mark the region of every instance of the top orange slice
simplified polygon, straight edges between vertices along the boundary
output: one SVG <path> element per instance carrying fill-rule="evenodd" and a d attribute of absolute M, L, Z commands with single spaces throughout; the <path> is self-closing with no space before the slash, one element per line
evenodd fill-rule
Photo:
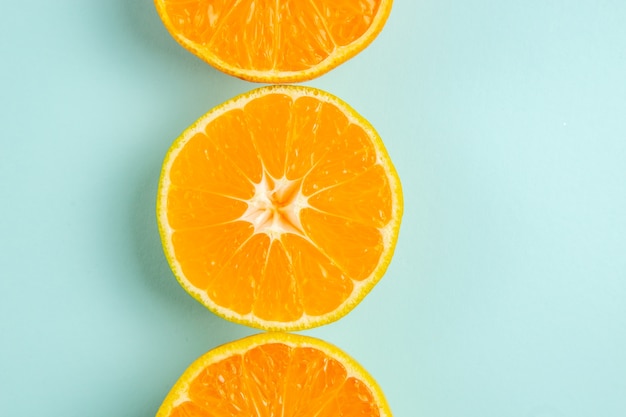
<path fill-rule="evenodd" d="M 298 82 L 314 78 L 325 73 L 359 53 L 373 41 L 382 29 L 391 10 L 392 0 L 155 0 L 156 8 L 167 30 L 185 48 L 213 66 L 226 73 L 250 81 L 270 83 Z"/>
<path fill-rule="evenodd" d="M 320 90 L 297 86 L 271 86 L 257 89 L 232 99 L 204 115 L 175 141 L 165 158 L 157 198 L 157 216 L 165 253 L 176 277 L 185 289 L 208 308 L 226 319 L 263 329 L 294 330 L 318 326 L 340 318 L 357 305 L 381 278 L 390 262 L 398 235 L 402 212 L 402 193 L 399 178 L 379 136 L 370 124 L 340 99 Z"/>

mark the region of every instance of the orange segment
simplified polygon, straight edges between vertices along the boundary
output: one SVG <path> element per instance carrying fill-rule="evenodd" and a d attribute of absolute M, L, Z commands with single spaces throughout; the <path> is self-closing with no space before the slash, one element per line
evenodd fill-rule
<path fill-rule="evenodd" d="M 291 112 L 292 100 L 289 96 L 280 94 L 273 94 L 260 97 L 247 103 L 244 109 L 246 116 L 246 126 L 253 138 L 254 148 L 263 162 L 264 168 L 271 177 L 280 178 L 284 176 L 285 164 L 287 153 L 285 140 L 289 128 Z"/>
<path fill-rule="evenodd" d="M 317 0 L 317 6 L 321 18 L 325 23 L 334 41 L 338 45 L 343 46 L 347 45 L 364 34 L 371 26 L 380 8 L 385 5 L 385 2 L 368 0 L 341 1 L 329 0 Z"/>
<path fill-rule="evenodd" d="M 353 359 L 333 345 L 311 337 L 285 333 L 264 333 L 219 346 L 200 357 L 183 373 L 166 397 L 157 413 L 157 417 L 252 416 L 262 417 L 281 416 L 300 416 L 391 417 L 391 411 L 379 386 L 368 372 Z"/>
<path fill-rule="evenodd" d="M 308 409 L 321 410 L 325 408 L 327 404 L 336 400 L 337 394 L 348 379 L 347 367 L 338 360 L 332 359 L 322 350 L 315 347 L 303 346 L 292 351 L 288 375 L 285 383 L 288 388 L 285 400 L 285 415 L 298 415 L 298 413 Z"/>
<path fill-rule="evenodd" d="M 361 224 L 347 219 L 320 212 L 314 209 L 307 208 L 301 211 L 302 222 L 305 227 L 305 233 L 327 257 L 333 260 L 336 265 L 355 281 L 368 279 L 380 260 L 384 249 L 382 236 L 379 229 Z"/>
<path fill-rule="evenodd" d="M 256 234 L 240 246 L 234 246 L 225 242 L 225 247 L 231 254 L 230 258 L 221 265 L 221 270 L 216 274 L 209 277 L 208 285 L 205 289 L 199 288 L 213 303 L 238 315 L 243 316 L 250 314 L 256 295 L 256 288 L 263 276 L 263 263 L 258 261 L 268 257 L 270 241 L 266 235 Z M 248 259 L 253 259 L 252 263 Z"/>
<path fill-rule="evenodd" d="M 393 0 L 310 0 L 304 1 L 280 0 L 155 0 L 155 6 L 167 30 L 185 48 L 213 66 L 231 75 L 251 81 L 270 83 L 295 82 L 311 79 L 329 71 L 357 54 L 369 45 L 381 31 L 390 13 Z"/>
<path fill-rule="evenodd" d="M 280 24 L 275 31 L 278 35 L 276 40 L 275 51 L 276 56 L 275 67 L 280 69 L 292 71 L 304 71 L 319 64 L 324 58 L 331 55 L 336 45 L 322 18 L 315 2 L 307 1 L 280 1 L 277 14 L 282 22 L 292 22 L 296 24 Z"/>
<path fill-rule="evenodd" d="M 262 329 L 289 330 L 309 328 L 337 320 L 356 306 L 382 277 L 392 257 L 402 217 L 402 193 L 399 179 L 380 138 L 370 124 L 341 100 L 323 91 L 307 87 L 275 86 L 261 88 L 235 98 L 213 109 L 184 132 L 173 144 L 164 161 L 157 199 L 158 222 L 165 253 L 175 275 L 183 287 L 210 310 L 227 319 Z"/>
<path fill-rule="evenodd" d="M 323 212 L 354 220 L 359 223 L 375 227 L 382 227 L 391 220 L 393 200 L 387 178 L 381 166 L 377 165 L 363 173 L 331 187 L 322 190 L 310 196 L 307 200 L 311 206 Z M 373 201 L 379 204 L 369 204 Z"/>
<path fill-rule="evenodd" d="M 335 309 L 349 298 L 354 289 L 353 281 L 328 257 L 320 252 L 318 248 L 309 241 L 299 236 L 292 234 L 287 234 L 281 239 L 288 248 L 295 279 L 299 284 L 299 291 L 303 309 L 309 316 L 322 316 Z"/>
<path fill-rule="evenodd" d="M 370 133 L 364 131 L 362 127 L 353 125 L 342 127 L 337 125 L 339 119 L 346 116 L 333 114 L 332 116 L 327 116 L 330 120 L 321 118 L 316 136 L 329 138 L 325 155 L 319 159 L 306 175 L 303 184 L 303 193 L 310 195 L 324 188 L 336 185 L 360 174 L 371 168 L 377 163 L 378 153 L 370 137 Z"/>
<path fill-rule="evenodd" d="M 293 272 L 293 267 L 281 240 L 276 239 L 272 241 L 260 282 L 256 294 L 256 299 L 253 306 L 253 313 L 261 319 L 271 321 L 290 322 L 298 320 L 304 313 L 300 298 L 300 286 Z"/>
<path fill-rule="evenodd" d="M 240 221 L 220 224 L 215 226 L 192 228 L 176 229 L 172 228 L 170 239 L 171 246 L 176 248 L 176 265 L 181 269 L 181 273 L 188 285 L 199 290 L 207 291 L 209 283 L 216 275 L 225 268 L 233 257 L 233 252 L 244 245 L 254 232 L 254 228 L 249 223 Z M 243 292 L 243 289 L 239 288 L 239 293 Z"/>
<path fill-rule="evenodd" d="M 189 188 L 191 181 L 196 189 L 220 194 L 231 197 L 249 199 L 254 193 L 254 187 L 249 178 L 245 175 L 221 148 L 221 145 L 206 140 L 217 136 L 198 133 L 185 142 L 185 147 L 179 153 L 171 168 L 171 181 L 174 185 L 178 185 L 182 188 Z"/>
<path fill-rule="evenodd" d="M 262 172 L 260 159 L 258 153 L 253 145 L 251 133 L 244 119 L 246 114 L 240 109 L 236 109 L 221 115 L 220 118 L 207 125 L 203 136 L 206 138 L 219 138 L 226 135 L 236 136 L 238 141 L 214 141 L 211 145 L 222 157 L 235 164 L 239 171 L 249 180 L 253 182 L 259 182 L 262 178 L 258 175 Z"/>
<path fill-rule="evenodd" d="M 211 226 L 227 222 L 231 222 L 239 218 L 247 210 L 247 204 L 243 201 L 202 190 L 181 188 L 173 185 L 170 192 L 169 201 L 170 216 L 172 227 L 178 230 L 183 229 L 194 229 Z"/>

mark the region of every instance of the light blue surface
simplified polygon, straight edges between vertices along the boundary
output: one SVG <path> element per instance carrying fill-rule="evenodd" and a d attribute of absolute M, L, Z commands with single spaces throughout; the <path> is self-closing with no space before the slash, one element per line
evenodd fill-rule
<path fill-rule="evenodd" d="M 359 307 L 339 322 L 307 332 L 336 344 L 363 364 L 382 385 L 396 417 L 626 417 L 626 2 L 619 0 L 539 1 L 440 0 L 396 1 L 385 30 L 367 50 L 339 68 L 309 84 L 339 96 L 368 118 L 383 137 L 403 182 L 406 207 L 400 240 L 389 272 Z M 189 297 L 176 283 L 162 255 L 153 209 L 161 161 L 173 138 L 210 107 L 257 86 L 219 73 L 180 48 L 168 35 L 149 0 L 2 1 L 0 92 L 0 416 L 152 416 L 173 382 L 193 359 L 215 346 L 256 331 L 218 319 Z"/>

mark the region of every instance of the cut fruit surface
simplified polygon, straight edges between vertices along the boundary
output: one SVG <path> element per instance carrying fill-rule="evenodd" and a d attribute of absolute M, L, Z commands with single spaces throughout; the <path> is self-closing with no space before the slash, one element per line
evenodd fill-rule
<path fill-rule="evenodd" d="M 380 138 L 371 125 L 340 99 L 320 90 L 297 86 L 272 86 L 257 89 L 237 97 L 215 108 L 203 116 L 176 140 L 165 157 L 157 197 L 157 217 L 165 254 L 176 277 L 186 290 L 209 309 L 226 319 L 266 330 L 297 330 L 322 325 L 342 317 L 358 304 L 381 278 L 390 263 L 399 232 L 403 205 L 400 181 Z"/>
<path fill-rule="evenodd" d="M 391 10 L 393 0 L 155 0 L 156 9 L 168 32 L 185 48 L 213 66 L 231 75 L 251 81 L 270 83 L 298 82 L 319 76 L 349 59 L 367 47 L 381 31 Z"/>
<path fill-rule="evenodd" d="M 297 416 L 306 417 L 391 417 L 391 411 L 379 386 L 367 371 L 344 352 L 329 343 L 310 337 L 286 333 L 263 333 L 226 344 L 210 351 L 199 358 L 184 372 L 164 400 L 156 417 L 228 417 L 232 416 L 283 417 Z"/>

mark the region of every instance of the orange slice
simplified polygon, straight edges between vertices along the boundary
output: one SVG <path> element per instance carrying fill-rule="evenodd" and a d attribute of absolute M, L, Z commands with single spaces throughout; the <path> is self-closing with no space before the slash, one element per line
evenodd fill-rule
<path fill-rule="evenodd" d="M 333 345 L 315 338 L 287 333 L 263 333 L 226 344 L 210 351 L 199 358 L 184 372 L 166 397 L 157 413 L 157 417 L 206 417 L 255 416 L 259 417 L 282 416 L 325 417 L 391 417 L 391 411 L 381 389 L 372 377 L 353 359 Z"/>
<path fill-rule="evenodd" d="M 340 99 L 320 90 L 299 86 L 270 86 L 257 89 L 237 97 L 213 109 L 188 128 L 174 143 L 165 157 L 157 196 L 157 215 L 164 251 L 175 275 L 183 287 L 210 310 L 229 320 L 267 330 L 296 330 L 314 327 L 340 318 L 357 305 L 381 278 L 391 260 L 398 235 L 402 212 L 402 195 L 400 181 L 380 138 L 371 125 Z"/>
<path fill-rule="evenodd" d="M 156 9 L 168 31 L 182 46 L 203 60 L 226 73 L 246 80 L 269 83 L 296 82 L 314 78 L 334 68 L 357 54 L 370 44 L 383 28 L 391 9 L 393 0 L 183 0 L 155 0 Z"/>

